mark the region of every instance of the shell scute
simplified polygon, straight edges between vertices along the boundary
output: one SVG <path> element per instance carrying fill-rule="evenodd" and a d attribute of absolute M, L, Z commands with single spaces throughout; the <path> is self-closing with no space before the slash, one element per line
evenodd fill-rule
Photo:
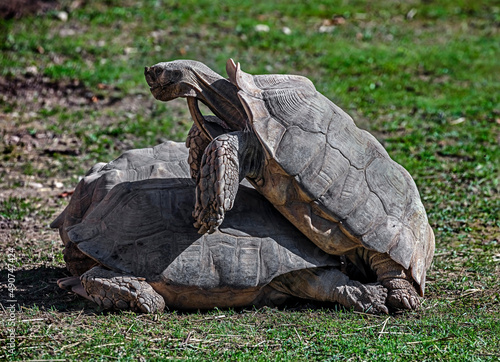
<path fill-rule="evenodd" d="M 326 193 L 333 183 L 347 173 L 350 166 L 348 161 L 340 152 L 329 145 L 325 144 L 322 152 L 318 153 L 313 162 L 310 162 L 308 166 L 297 176 L 297 180 L 304 190 L 313 200 L 317 200 Z"/>
<path fill-rule="evenodd" d="M 385 222 L 387 215 L 384 210 L 382 203 L 379 198 L 372 192 L 370 192 L 366 201 L 366 204 L 362 207 L 358 207 L 348 215 L 345 222 L 349 227 L 351 234 L 356 237 L 360 237 L 368 232 L 376 226 Z"/>
<path fill-rule="evenodd" d="M 387 213 L 399 219 L 402 219 L 406 208 L 407 202 L 408 186 L 405 178 L 400 170 L 395 163 L 390 160 L 382 158 L 376 158 L 368 167 L 366 170 L 366 179 L 371 191 L 375 193 L 381 200 Z"/>
<path fill-rule="evenodd" d="M 415 251 L 415 239 L 412 233 L 413 232 L 404 225 L 401 229 L 400 234 L 396 243 L 388 252 L 392 259 L 402 265 L 405 269 L 409 269 L 412 259 L 413 254 Z"/>
<path fill-rule="evenodd" d="M 385 223 L 380 224 L 367 233 L 361 237 L 362 244 L 369 249 L 376 250 L 382 253 L 386 253 L 399 241 L 403 225 L 398 219 L 392 216 L 388 216 Z"/>
<path fill-rule="evenodd" d="M 314 91 L 314 94 L 308 89 L 290 87 L 288 88 L 267 90 L 264 94 L 264 102 L 267 110 L 272 118 L 276 119 L 280 123 L 287 127 L 294 126 L 301 127 L 305 132 L 318 133 L 316 132 L 326 133 L 328 126 L 328 119 L 325 114 L 325 106 L 323 98 L 316 96 L 319 94 Z"/>
<path fill-rule="evenodd" d="M 276 153 L 275 158 L 276 160 L 287 173 L 292 176 L 298 175 L 308 165 L 316 160 L 317 155 L 319 154 L 324 146 L 324 142 L 325 136 L 320 133 L 316 133 L 310 134 L 298 127 L 294 126 L 287 128 L 282 138 Z"/>
<path fill-rule="evenodd" d="M 165 179 L 125 183 L 115 186 L 84 221 L 69 230 L 69 238 L 84 253 L 106 267 L 118 272 L 142 276 L 152 283 L 205 289 L 224 288 L 239 290 L 264 286 L 277 276 L 295 270 L 331 265 L 338 266 L 338 260 L 320 251 L 303 236 L 266 201 L 255 191 L 241 186 L 234 212 L 227 215 L 223 225 L 213 234 L 199 235 L 192 225 L 191 211 L 194 195 L 194 182 L 189 179 Z M 92 229 L 91 233 L 85 232 L 88 228 Z M 238 236 L 233 235 L 236 229 Z M 82 240 L 82 236 L 90 237 Z M 98 226 L 97 232 L 92 231 Z"/>
<path fill-rule="evenodd" d="M 252 76 L 241 71 L 239 65 L 230 67 L 229 77 L 238 86 L 240 98 L 248 100 L 245 109 L 257 135 L 265 149 L 272 145 L 273 152 L 268 153 L 287 174 L 293 177 L 294 186 L 286 190 L 292 190 L 275 205 L 322 249 L 334 253 L 335 249 L 330 248 L 325 232 L 312 226 L 307 214 L 298 215 L 294 202 L 299 194 L 302 202 L 317 202 L 322 210 L 321 215 L 342 230 L 350 240 L 368 249 L 389 254 L 393 260 L 410 270 L 423 291 L 426 268 L 431 264 L 434 247 L 434 239 L 415 184 L 408 172 L 390 158 L 386 151 L 373 135 L 356 127 L 352 118 L 316 90 L 312 84 L 301 77 L 268 75 L 264 76 Z M 280 139 L 271 139 L 275 134 L 261 131 L 261 124 L 269 124 L 271 119 L 284 128 L 279 134 Z M 264 189 L 262 194 L 274 201 L 275 190 Z M 321 147 L 316 146 L 318 133 L 326 136 Z M 306 166 L 301 170 L 297 163 L 309 159 Z M 299 137 L 291 137 L 294 133 L 300 135 L 296 128 L 305 132 Z M 306 143 L 312 150 L 308 152 L 301 146 Z M 341 250 L 346 245 L 337 245 Z M 275 178 L 270 174 L 271 182 Z"/>
<path fill-rule="evenodd" d="M 349 214 L 357 207 L 362 207 L 368 197 L 369 191 L 362 170 L 359 170 L 353 167 L 349 167 L 349 169 L 335 181 L 331 185 L 325 194 L 319 199 L 334 216 L 336 218 L 342 220 L 346 219 Z"/>
<path fill-rule="evenodd" d="M 339 116 L 339 122 L 332 122 L 327 134 L 327 142 L 333 147 L 339 150 L 349 161 L 352 166 L 358 169 L 364 169 L 373 159 L 373 158 L 378 156 L 378 153 L 372 144 L 364 136 L 364 132 L 357 128 L 352 122 Z"/>

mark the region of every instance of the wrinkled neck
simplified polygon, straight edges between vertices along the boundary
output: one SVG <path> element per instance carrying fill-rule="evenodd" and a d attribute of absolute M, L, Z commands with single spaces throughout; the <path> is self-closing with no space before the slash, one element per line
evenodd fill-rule
<path fill-rule="evenodd" d="M 241 130 L 245 128 L 247 121 L 246 113 L 237 95 L 238 89 L 229 80 L 210 70 L 207 66 L 207 69 L 193 69 L 193 80 L 195 84 L 196 98 L 206 105 L 217 117 L 224 121 L 231 130 Z"/>

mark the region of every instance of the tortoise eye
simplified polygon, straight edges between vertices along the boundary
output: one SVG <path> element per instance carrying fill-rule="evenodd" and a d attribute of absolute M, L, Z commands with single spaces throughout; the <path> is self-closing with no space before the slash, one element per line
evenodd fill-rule
<path fill-rule="evenodd" d="M 180 70 L 176 70 L 172 72 L 171 76 L 171 80 L 172 82 L 176 82 L 180 80 L 182 77 L 182 72 Z"/>
<path fill-rule="evenodd" d="M 154 70 L 154 72 L 156 79 L 160 78 L 162 73 L 163 73 L 163 69 L 159 68 L 161 67 L 156 67 Z"/>

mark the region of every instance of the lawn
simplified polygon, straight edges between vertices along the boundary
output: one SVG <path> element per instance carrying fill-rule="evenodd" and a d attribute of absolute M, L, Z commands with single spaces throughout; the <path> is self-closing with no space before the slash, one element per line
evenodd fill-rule
<path fill-rule="evenodd" d="M 499 360 L 500 338 L 500 6 L 499 1 L 435 0 L 332 1 L 190 0 L 120 1 L 38 0 L 16 7 L 22 0 L 0 5 L 0 144 L 0 265 L 2 320 L 0 360 L 146 360 L 153 359 L 266 360 Z M 57 287 L 56 279 L 69 275 L 64 266 L 60 236 L 47 225 L 63 210 L 80 177 L 96 162 L 108 162 L 128 149 L 152 146 L 167 140 L 183 141 L 192 123 L 184 100 L 162 103 L 153 98 L 143 76 L 145 66 L 178 58 L 200 60 L 219 73 L 225 75 L 225 62 L 230 57 L 241 63 L 243 69 L 252 74 L 285 73 L 302 74 L 313 81 L 317 89 L 350 114 L 358 125 L 375 135 L 393 158 L 414 176 L 436 236 L 436 254 L 428 276 L 426 297 L 420 310 L 376 317 L 335 307 L 301 302 L 279 309 L 218 310 L 193 313 L 170 311 L 155 315 L 105 311 Z"/>

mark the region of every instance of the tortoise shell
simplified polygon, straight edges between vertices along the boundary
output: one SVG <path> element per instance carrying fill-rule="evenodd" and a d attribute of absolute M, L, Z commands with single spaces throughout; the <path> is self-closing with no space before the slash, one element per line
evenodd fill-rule
<path fill-rule="evenodd" d="M 247 113 L 251 127 L 265 150 L 267 167 L 274 170 L 266 174 L 273 185 L 285 183 L 283 175 L 291 179 L 280 202 L 273 202 L 277 208 L 320 247 L 330 252 L 346 253 L 356 247 L 361 247 L 387 254 L 395 261 L 410 271 L 414 279 L 420 286 L 422 295 L 424 291 L 426 270 L 430 265 L 434 251 L 434 235 L 429 223 L 415 183 L 409 173 L 401 166 L 391 159 L 381 144 L 369 133 L 356 127 L 352 118 L 332 102 L 317 91 L 311 81 L 301 76 L 279 75 L 251 75 L 242 71 L 231 59 L 226 66 L 230 81 L 238 87 L 238 95 Z M 315 216 L 330 222 L 331 236 L 339 230 L 347 237 L 321 238 L 307 222 Z M 315 215 L 304 218 L 298 214 L 296 201 L 306 203 Z M 260 187 L 264 195 L 276 193 L 276 188 L 270 191 Z M 331 242 L 337 245 L 327 245 Z"/>
<path fill-rule="evenodd" d="M 265 199 L 253 189 L 241 185 L 234 212 L 228 215 L 220 229 L 212 234 L 199 235 L 192 225 L 191 211 L 194 200 L 195 181 L 183 178 L 171 178 L 122 183 L 114 187 L 91 213 L 80 223 L 67 229 L 69 238 L 85 254 L 107 268 L 125 274 L 143 277 L 154 286 L 161 284 L 188 288 L 193 287 L 209 290 L 224 288 L 239 290 L 265 286 L 276 277 L 296 270 L 328 266 L 340 267 L 339 259 L 325 253 L 311 243 Z"/>

